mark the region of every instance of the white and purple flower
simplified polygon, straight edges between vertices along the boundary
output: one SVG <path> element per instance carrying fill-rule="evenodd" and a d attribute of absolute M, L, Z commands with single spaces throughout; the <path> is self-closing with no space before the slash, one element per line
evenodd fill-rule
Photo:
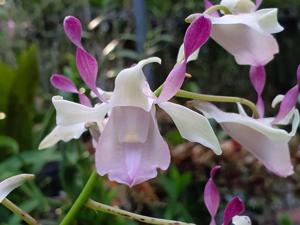
<path fill-rule="evenodd" d="M 238 104 L 239 113 L 231 113 L 225 112 L 219 109 L 214 105 L 210 103 L 201 102 L 197 101 L 193 101 L 193 104 L 196 109 L 200 111 L 208 118 L 212 118 L 216 120 L 226 132 L 230 136 L 238 142 L 254 155 L 257 159 L 263 163 L 265 167 L 277 175 L 285 177 L 293 174 L 294 172 L 290 157 L 289 148 L 288 144 L 290 140 L 296 133 L 299 123 L 299 113 L 295 106 L 297 102 L 297 98 L 299 93 L 300 75 L 300 65 L 297 71 L 297 84 L 287 92 L 285 96 L 279 94 L 273 101 L 272 106 L 275 107 L 280 102 L 280 107 L 276 117 L 260 118 L 256 119 L 248 116 L 240 104 Z M 278 127 L 280 125 L 287 125 L 292 124 L 292 130 L 289 132 Z"/>
<path fill-rule="evenodd" d="M 199 13 L 193 14 L 187 17 L 186 21 L 190 22 L 202 15 L 211 20 L 212 24 L 212 28 L 211 37 L 228 52 L 235 57 L 236 63 L 243 65 L 262 66 L 270 62 L 279 51 L 279 48 L 276 39 L 271 35 L 280 32 L 284 29 L 277 21 L 277 16 L 278 10 L 275 8 L 257 10 L 262 1 L 256 1 L 255 5 L 251 0 L 221 0 L 220 5 L 225 6 L 233 14 L 227 14 L 220 16 L 220 14 L 215 12 L 211 14 L 201 14 Z M 209 0 L 205 0 L 205 7 L 208 8 L 214 6 Z"/>
<path fill-rule="evenodd" d="M 96 60 L 88 53 L 84 49 L 81 44 L 81 23 L 74 17 L 67 17 L 64 22 L 65 31 L 70 40 L 77 46 L 76 59 L 77 67 L 83 80 L 102 102 L 91 107 L 83 101 L 79 104 L 68 101 L 59 96 L 55 96 L 52 100 L 57 113 L 56 119 L 57 125 L 54 129 L 40 144 L 39 149 L 50 147 L 61 140 L 68 141 L 73 138 L 78 138 L 86 129 L 85 124 L 92 122 L 96 123 L 101 133 L 100 138 L 94 141 L 96 151 L 95 155 L 97 172 L 102 176 L 107 174 L 109 179 L 131 186 L 141 183 L 156 176 L 158 168 L 166 170 L 170 163 L 170 152 L 167 144 L 163 139 L 159 131 L 155 115 L 156 105 L 163 109 L 172 118 L 182 137 L 194 142 L 198 142 L 211 149 L 217 154 L 221 154 L 221 150 L 217 139 L 207 119 L 202 115 L 183 106 L 174 103 L 168 102 L 182 85 L 185 75 L 187 60 L 184 59 L 181 63 L 176 65 L 170 73 L 163 86 L 160 96 L 156 97 L 149 87 L 142 69 L 144 65 L 155 62 L 160 63 L 161 59 L 154 57 L 142 60 L 135 65 L 120 72 L 115 81 L 115 87 L 109 98 L 105 98 L 96 86 L 97 66 Z M 185 52 L 187 57 L 206 42 L 209 36 L 211 24 L 206 18 L 200 17 L 192 23 L 186 33 L 184 41 L 186 47 Z M 59 75 L 54 75 L 51 80 L 52 84 L 60 90 L 81 94 L 71 81 Z M 103 128 L 103 121 L 108 113 L 107 121 Z"/>

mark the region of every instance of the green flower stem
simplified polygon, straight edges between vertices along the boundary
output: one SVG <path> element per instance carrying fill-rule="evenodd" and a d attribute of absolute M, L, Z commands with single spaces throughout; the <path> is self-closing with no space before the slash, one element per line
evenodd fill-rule
<path fill-rule="evenodd" d="M 27 213 L 25 212 L 12 202 L 9 199 L 5 198 L 1 203 L 7 208 L 15 214 L 22 218 L 22 220 L 26 222 L 27 224 L 32 225 L 42 225 L 38 222 L 32 217 Z"/>
<path fill-rule="evenodd" d="M 228 14 L 232 14 L 232 13 L 226 6 L 220 5 L 214 5 L 209 8 L 205 10 L 203 14 L 209 14 L 213 12 L 221 10 L 219 11 L 222 11 L 225 15 Z"/>
<path fill-rule="evenodd" d="M 96 183 L 98 176 L 99 175 L 95 172 L 97 171 L 93 171 L 88 180 L 86 184 L 82 190 L 80 194 L 74 203 L 69 211 L 60 224 L 61 225 L 67 225 L 74 224 L 71 222 L 73 222 L 76 216 L 76 215 L 79 211 L 85 204 L 89 198 L 90 195 Z"/>
<path fill-rule="evenodd" d="M 163 225 L 193 225 L 195 224 L 177 221 L 161 219 L 145 216 L 144 216 L 126 211 L 121 209 L 103 204 L 90 199 L 86 204 L 86 207 L 99 211 L 105 212 L 113 215 L 118 216 L 124 217 L 128 219 L 150 224 Z"/>
<path fill-rule="evenodd" d="M 178 97 L 191 99 L 204 101 L 211 102 L 219 102 L 236 103 L 240 103 L 247 106 L 248 107 L 252 110 L 253 116 L 253 117 L 258 118 L 259 115 L 255 104 L 252 102 L 244 98 L 238 97 L 224 96 L 210 95 L 200 94 L 183 90 L 179 90 L 176 94 L 175 96 Z"/>

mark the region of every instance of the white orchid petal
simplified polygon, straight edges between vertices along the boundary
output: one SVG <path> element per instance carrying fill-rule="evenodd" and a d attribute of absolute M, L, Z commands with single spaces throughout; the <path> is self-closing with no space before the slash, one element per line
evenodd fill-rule
<path fill-rule="evenodd" d="M 146 111 L 150 111 L 155 100 L 155 95 L 150 96 L 151 91 L 145 77 L 142 69 L 144 65 L 155 62 L 157 63 L 161 63 L 161 59 L 157 57 L 152 57 L 144 60 L 141 60 L 138 64 L 126 69 L 121 71 L 116 78 L 115 83 L 115 88 L 111 100 L 112 107 L 121 106 L 131 106 L 143 108 Z"/>
<path fill-rule="evenodd" d="M 212 149 L 216 154 L 220 155 L 222 152 L 217 138 L 207 118 L 198 113 L 187 108 L 183 106 L 169 102 L 159 103 L 159 105 L 173 120 L 179 131 L 181 136 L 190 141 L 197 142 L 207 147 Z"/>
<path fill-rule="evenodd" d="M 299 115 L 297 111 L 295 113 L 292 131 L 289 133 L 282 129 L 271 127 L 270 118 L 254 119 L 250 117 L 246 117 L 236 113 L 227 113 L 220 110 L 215 106 L 209 103 L 200 102 L 194 101 L 194 106 L 206 115 L 213 118 L 221 125 L 225 132 L 247 149 L 271 171 L 280 176 L 286 177 L 290 175 L 294 172 L 291 162 L 288 143 L 294 134 L 299 122 Z"/>
<path fill-rule="evenodd" d="M 283 31 L 284 29 L 278 22 L 278 9 L 276 8 L 271 8 L 269 9 L 262 9 L 255 12 L 254 15 L 257 19 L 257 22 L 260 27 L 264 32 L 269 33 L 277 33 Z"/>
<path fill-rule="evenodd" d="M 38 148 L 41 150 L 42 149 L 48 148 L 54 145 L 61 140 L 67 142 L 71 140 L 72 139 L 78 139 L 85 130 L 86 130 L 85 125 L 84 123 L 78 123 L 76 124 L 64 126 L 57 125 L 41 142 Z"/>
<path fill-rule="evenodd" d="M 96 122 L 102 121 L 110 108 L 110 105 L 106 103 L 96 104 L 93 108 L 85 106 L 80 104 L 65 100 L 60 96 L 54 96 L 52 99 L 55 108 L 57 113 L 56 118 L 57 125 L 66 126 L 75 124 L 79 123 Z"/>
<path fill-rule="evenodd" d="M 231 54 L 234 56 L 238 64 L 243 65 L 264 65 L 273 59 L 275 54 L 279 53 L 279 48 L 277 42 L 274 37 L 270 34 L 266 34 L 258 31 L 246 25 L 242 24 L 215 24 L 213 27 L 211 37 L 220 45 Z"/>
<path fill-rule="evenodd" d="M 25 181 L 32 180 L 34 177 L 34 175 L 30 174 L 22 174 L 14 176 L 8 178 L 4 180 L 0 183 L 0 202 L 2 202 L 9 194 L 11 192 L 18 187 L 22 185 Z"/>
<path fill-rule="evenodd" d="M 179 63 L 183 61 L 184 59 L 184 47 L 182 43 L 179 49 L 177 57 L 177 61 L 175 62 Z M 200 48 L 198 49 L 190 55 L 187 61 L 188 62 L 197 60 L 199 54 Z"/>
<path fill-rule="evenodd" d="M 252 224 L 250 218 L 247 216 L 234 216 L 232 219 L 232 223 L 235 225 L 250 225 Z"/>
<path fill-rule="evenodd" d="M 259 10 L 253 13 L 244 13 L 235 15 L 229 14 L 231 15 L 225 15 L 221 17 L 215 17 L 207 15 L 206 16 L 211 19 L 213 25 L 235 25 L 242 24 L 251 28 L 257 31 L 258 32 L 265 34 L 269 34 L 281 32 L 284 28 L 278 23 L 277 18 L 277 9 L 272 8 L 270 9 L 265 9 Z"/>
<path fill-rule="evenodd" d="M 271 140 L 280 142 L 283 141 L 289 141 L 291 137 L 289 133 L 282 129 L 271 127 L 271 124 L 269 123 L 270 119 L 268 118 L 257 120 L 251 117 L 247 117 L 240 115 L 236 113 L 226 113 L 222 111 L 212 104 L 196 101 L 194 101 L 194 106 L 203 113 L 206 117 L 210 118 L 214 118 L 218 123 L 232 123 L 241 124 L 249 127 L 257 131 L 271 139 Z M 267 122 L 266 122 L 262 120 L 267 120 Z"/>

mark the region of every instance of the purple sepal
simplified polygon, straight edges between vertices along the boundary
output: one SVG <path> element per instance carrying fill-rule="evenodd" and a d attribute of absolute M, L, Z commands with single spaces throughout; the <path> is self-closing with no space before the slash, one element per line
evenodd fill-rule
<path fill-rule="evenodd" d="M 262 3 L 263 0 L 256 0 L 256 9 L 258 9 Z"/>
<path fill-rule="evenodd" d="M 259 115 L 262 119 L 264 116 L 264 103 L 262 97 L 262 93 L 264 89 L 266 80 L 266 72 L 264 66 L 251 66 L 249 72 L 250 80 L 257 94 L 257 104 L 256 104 L 259 114 Z"/>
<path fill-rule="evenodd" d="M 81 93 L 78 94 L 78 95 L 80 103 L 83 105 L 90 107 L 92 107 L 91 101 L 90 100 L 85 94 Z"/>
<path fill-rule="evenodd" d="M 211 220 L 210 225 L 215 225 L 215 216 L 218 210 L 220 202 L 220 195 L 218 189 L 213 180 L 214 178 L 214 177 L 221 167 L 220 166 L 216 166 L 211 170 L 210 175 L 210 177 L 208 181 L 205 186 L 204 193 L 204 202 L 211 216 Z"/>
<path fill-rule="evenodd" d="M 206 10 L 211 7 L 214 6 L 209 0 L 204 0 L 204 6 L 205 10 Z M 217 11 L 213 11 L 215 12 L 212 13 L 210 14 L 216 17 L 219 17 L 220 16 L 218 12 Z"/>
<path fill-rule="evenodd" d="M 100 94 L 96 86 L 96 82 L 98 70 L 98 65 L 96 59 L 90 54 L 83 49 L 81 48 L 77 48 L 76 53 L 76 65 L 80 75 L 82 79 L 89 88 L 96 94 L 98 98 L 105 102 L 106 100 Z"/>
<path fill-rule="evenodd" d="M 211 31 L 212 27 L 211 21 L 203 16 L 200 16 L 191 23 L 187 29 L 187 30 L 184 37 L 184 51 L 185 59 L 187 60 L 191 54 L 197 50 L 197 49 L 201 48 L 203 44 L 207 41 L 210 36 Z"/>
<path fill-rule="evenodd" d="M 66 16 L 63 23 L 64 27 L 64 30 L 66 34 L 70 41 L 78 47 L 82 48 L 81 42 L 81 38 L 82 28 L 80 20 L 73 16 Z"/>
<path fill-rule="evenodd" d="M 78 93 L 78 91 L 74 83 L 68 78 L 67 77 L 60 74 L 53 74 L 50 79 L 50 81 L 53 87 L 54 87 L 61 91 L 65 92 Z"/>
<path fill-rule="evenodd" d="M 280 107 L 277 115 L 273 121 L 272 120 L 272 124 L 275 124 L 281 120 L 284 119 L 287 114 L 294 108 L 297 103 L 299 93 L 300 77 L 300 64 L 297 69 L 297 84 L 286 93 L 280 105 Z"/>
<path fill-rule="evenodd" d="M 162 90 L 157 100 L 155 101 L 158 103 L 167 101 L 173 97 L 180 88 L 182 85 L 184 81 L 186 68 L 186 61 L 182 61 L 181 63 L 175 65 L 174 67 L 169 74 L 164 83 L 163 86 Z"/>
<path fill-rule="evenodd" d="M 234 216 L 241 214 L 245 209 L 244 205 L 242 201 L 239 197 L 234 197 L 227 205 L 224 211 L 223 220 L 223 225 L 228 225 Z"/>

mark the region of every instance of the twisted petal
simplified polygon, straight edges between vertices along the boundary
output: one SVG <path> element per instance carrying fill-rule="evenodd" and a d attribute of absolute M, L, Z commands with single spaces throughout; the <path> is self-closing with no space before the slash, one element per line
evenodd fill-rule
<path fill-rule="evenodd" d="M 184 55 L 184 48 L 183 44 L 182 44 L 179 49 L 177 57 L 176 63 L 179 63 L 184 60 L 185 56 Z M 197 59 L 199 54 L 200 48 L 195 51 L 188 57 L 187 62 L 194 61 Z"/>
<path fill-rule="evenodd" d="M 182 137 L 183 137 L 190 141 L 199 143 L 213 150 L 219 156 L 222 152 L 217 138 L 207 118 L 198 113 L 187 108 L 183 106 L 169 102 L 165 102 L 158 105 L 172 118 L 180 133 Z"/>
<path fill-rule="evenodd" d="M 39 146 L 39 149 L 42 149 L 50 147 L 54 145 L 59 141 L 62 140 L 66 142 L 72 139 L 78 139 L 85 130 L 86 130 L 85 125 L 88 122 L 96 122 L 101 129 L 102 127 L 102 122 L 110 107 L 108 104 L 104 103 L 97 105 L 93 108 L 89 107 L 79 104 L 64 100 L 59 96 L 53 96 L 52 101 L 57 112 L 56 119 L 57 126 L 43 139 Z"/>
<path fill-rule="evenodd" d="M 21 174 L 19 175 L 13 176 L 6 179 L 0 183 L 0 203 L 8 196 L 10 192 L 11 192 L 18 187 L 22 185 L 25 181 L 32 180 L 34 177 L 34 175 L 30 174 Z"/>
<path fill-rule="evenodd" d="M 263 92 L 266 80 L 266 74 L 264 66 L 252 66 L 250 67 L 250 71 L 249 73 L 251 82 L 257 94 L 257 108 L 259 112 L 259 114 L 261 118 L 264 117 L 264 103 L 262 97 L 262 92 Z"/>
<path fill-rule="evenodd" d="M 146 111 L 150 111 L 152 107 L 153 102 L 155 101 L 155 97 L 150 88 L 147 82 L 142 69 L 144 65 L 155 62 L 160 64 L 162 60 L 157 57 L 153 57 L 141 61 L 136 65 L 126 69 L 122 70 L 117 76 L 115 82 L 115 88 L 113 93 L 111 97 L 111 103 L 113 107 L 120 106 L 131 106 L 143 108 Z"/>
<path fill-rule="evenodd" d="M 187 62 L 183 61 L 180 63 L 176 64 L 167 77 L 163 85 L 162 91 L 161 92 L 157 100 L 157 103 L 163 102 L 167 101 L 173 97 L 180 88 L 182 85 L 184 81 L 186 69 L 186 63 Z"/>
<path fill-rule="evenodd" d="M 237 197 L 234 197 L 227 205 L 224 211 L 223 221 L 223 225 L 228 225 L 233 217 L 237 215 L 238 215 L 243 212 L 245 208 L 243 203 L 241 199 Z"/>
<path fill-rule="evenodd" d="M 199 102 L 194 101 L 194 106 L 208 117 L 214 118 L 228 134 L 248 150 L 271 171 L 280 176 L 288 176 L 293 174 L 293 167 L 291 163 L 288 144 L 291 137 L 295 134 L 299 121 L 299 114 L 297 110 L 294 111 L 293 126 L 292 131 L 289 133 L 282 129 L 274 128 L 270 125 L 270 119 L 261 119 L 257 120 L 249 117 L 234 113 L 227 113 L 220 110 L 212 104 Z"/>
<path fill-rule="evenodd" d="M 170 161 L 170 155 L 168 146 L 161 136 L 158 129 L 154 109 L 154 107 L 150 113 L 138 107 L 114 107 L 111 113 L 107 124 L 99 140 L 96 150 L 96 167 L 99 174 L 102 175 L 108 174 L 109 179 L 130 186 L 130 187 L 155 177 L 157 174 L 157 168 L 164 170 L 168 168 Z"/>
<path fill-rule="evenodd" d="M 220 194 L 217 187 L 214 182 L 214 180 L 213 180 L 215 175 L 220 168 L 220 166 L 215 166 L 211 171 L 210 177 L 208 181 L 205 186 L 204 193 L 204 202 L 211 216 L 211 220 L 210 225 L 214 225 L 216 224 L 215 219 L 216 214 L 218 210 L 220 202 Z"/>
<path fill-rule="evenodd" d="M 252 224 L 250 218 L 247 216 L 234 216 L 232 219 L 232 223 L 235 225 L 250 225 Z"/>

